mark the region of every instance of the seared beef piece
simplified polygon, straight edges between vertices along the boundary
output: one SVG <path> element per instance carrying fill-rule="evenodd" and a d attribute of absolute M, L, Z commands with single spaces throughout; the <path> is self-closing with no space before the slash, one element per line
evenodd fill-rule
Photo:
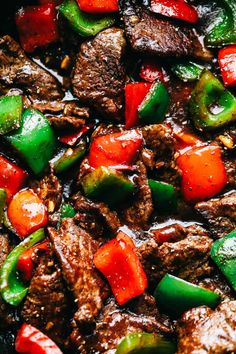
<path fill-rule="evenodd" d="M 7 234 L 3 234 L 1 231 L 0 236 L 0 268 L 1 268 L 11 250 L 11 247 L 9 242 L 9 238 Z"/>
<path fill-rule="evenodd" d="M 228 185 L 233 188 L 236 189 L 236 158 L 234 155 L 230 156 L 226 156 L 228 155 L 224 156 L 224 161 L 227 173 L 228 181 Z"/>
<path fill-rule="evenodd" d="M 55 78 L 49 73 L 26 57 L 25 53 L 21 48 L 18 43 L 13 40 L 10 36 L 5 36 L 0 38 L 0 94 L 4 95 L 8 93 L 11 88 L 19 88 L 23 90 L 23 92 L 33 100 L 43 100 L 52 101 L 62 99 L 62 93 L 59 87 L 59 84 Z"/>
<path fill-rule="evenodd" d="M 148 228 L 147 224 L 153 212 L 153 208 L 152 195 L 150 188 L 148 184 L 147 174 L 145 166 L 140 160 L 137 164 L 137 176 L 133 177 L 137 187 L 137 191 L 136 195 L 132 201 L 132 205 L 124 209 L 122 213 L 124 219 L 124 223 L 132 228 L 143 229 Z"/>
<path fill-rule="evenodd" d="M 233 291 L 228 284 L 225 277 L 222 275 L 216 270 L 215 269 L 215 274 L 211 274 L 211 277 L 208 277 L 201 280 L 198 284 L 200 286 L 208 289 L 217 293 L 221 295 L 222 300 L 227 300 L 227 301 L 235 299 L 235 295 Z"/>
<path fill-rule="evenodd" d="M 198 203 L 195 208 L 200 213 L 210 226 L 210 231 L 212 235 L 216 238 L 220 238 L 232 231 L 236 228 L 236 192 L 227 195 L 219 198 L 208 200 L 210 201 L 202 202 Z"/>
<path fill-rule="evenodd" d="M 112 211 L 103 203 L 99 203 L 91 201 L 79 193 L 78 193 L 73 196 L 74 206 L 77 212 L 75 219 L 79 226 L 86 230 L 92 235 L 94 239 L 98 239 L 101 237 L 108 238 L 111 234 L 113 238 L 121 224 L 116 212 Z"/>
<path fill-rule="evenodd" d="M 48 119 L 51 125 L 55 128 L 60 130 L 79 129 L 83 127 L 85 123 L 85 120 L 77 117 L 69 116 L 64 116 L 60 117 L 48 117 Z"/>
<path fill-rule="evenodd" d="M 82 326 L 84 325 L 93 323 L 95 318 L 98 314 L 102 307 L 103 301 L 106 297 L 108 293 L 103 281 L 93 266 L 93 256 L 99 246 L 98 242 L 92 239 L 90 235 L 74 223 L 73 219 L 64 219 L 59 230 L 59 231 L 49 227 L 49 232 L 53 247 L 60 263 L 62 268 L 63 275 L 68 285 L 74 296 L 77 309 L 74 318 L 77 323 Z"/>
<path fill-rule="evenodd" d="M 207 236 L 189 236 L 180 241 L 172 243 L 168 242 L 165 242 L 161 245 L 153 238 L 147 240 L 136 249 L 141 262 L 147 275 L 150 284 L 154 285 L 167 273 L 173 274 L 189 281 L 194 281 L 203 275 L 207 275 L 211 272 L 211 268 L 209 265 L 209 257 L 211 246 L 213 241 Z"/>
<path fill-rule="evenodd" d="M 92 140 L 100 136 L 102 136 L 106 135 L 120 132 L 125 131 L 124 126 L 120 125 L 117 125 L 101 123 L 94 131 L 91 137 L 91 141 Z"/>
<path fill-rule="evenodd" d="M 50 173 L 42 178 L 40 181 L 34 180 L 31 183 L 31 187 L 34 191 L 39 197 L 47 208 L 49 213 L 52 213 L 59 208 L 62 198 L 62 187 L 58 178 L 52 173 Z"/>
<path fill-rule="evenodd" d="M 53 114 L 61 114 L 65 116 L 73 116 L 84 119 L 89 118 L 90 114 L 90 111 L 88 107 L 83 107 L 78 104 L 78 102 L 70 101 L 55 101 L 51 102 L 35 102 L 30 106 L 40 111 L 41 113 L 46 114 L 46 113 Z"/>
<path fill-rule="evenodd" d="M 113 353 L 112 349 L 116 349 L 117 346 L 123 338 L 125 336 L 132 333 L 142 332 L 157 333 L 163 332 L 168 333 L 169 329 L 158 322 L 155 317 L 143 314 L 144 315 L 136 315 L 118 308 L 112 299 L 109 304 L 105 306 L 96 323 L 96 327 L 92 335 L 86 336 L 81 333 L 78 329 L 74 330 L 71 336 L 71 342 L 73 343 L 73 347 L 81 354 L 90 354 L 94 353 L 98 354 L 109 353 Z"/>
<path fill-rule="evenodd" d="M 101 32 L 93 39 L 82 44 L 77 59 L 72 79 L 73 89 L 75 95 L 83 102 L 92 106 L 103 115 L 108 118 L 121 118 L 123 103 L 123 95 L 125 80 L 125 68 L 122 61 L 126 44 L 123 31 L 118 28 L 110 28 Z"/>
<path fill-rule="evenodd" d="M 70 311 L 72 312 L 71 306 L 63 280 L 61 271 L 50 255 L 44 255 L 40 258 L 40 262 L 36 269 L 30 284 L 29 291 L 23 306 L 21 314 L 24 322 L 31 324 L 45 333 L 57 343 L 61 346 L 66 346 L 66 339 L 68 335 L 68 330 L 70 315 Z"/>
<path fill-rule="evenodd" d="M 231 301 L 229 302 L 224 302 L 214 311 L 205 306 L 192 309 L 185 313 L 180 320 L 177 327 L 177 331 L 179 336 L 178 349 L 177 354 L 217 354 L 236 353 L 236 301 Z"/>
<path fill-rule="evenodd" d="M 141 54 L 152 55 L 157 55 L 161 57 L 173 57 L 194 56 L 208 59 L 212 57 L 209 52 L 205 50 L 195 34 L 194 31 L 184 26 L 175 24 L 172 22 L 163 18 L 160 18 L 146 9 L 140 4 L 141 0 L 120 0 L 120 8 L 124 23 L 127 36 L 133 49 Z"/>

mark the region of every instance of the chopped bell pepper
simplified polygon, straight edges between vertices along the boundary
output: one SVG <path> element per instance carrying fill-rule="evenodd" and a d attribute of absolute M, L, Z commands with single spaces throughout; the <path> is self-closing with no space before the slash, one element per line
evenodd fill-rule
<path fill-rule="evenodd" d="M 70 146 L 74 146 L 77 142 L 85 133 L 91 129 L 92 125 L 86 125 L 78 131 L 74 133 L 63 135 L 59 137 L 59 141 L 65 144 Z"/>
<path fill-rule="evenodd" d="M 0 154 L 0 188 L 4 188 L 6 190 L 7 196 L 7 201 L 9 202 L 13 195 L 17 193 L 23 186 L 28 176 L 28 174 L 22 169 L 15 164 L 8 160 Z"/>
<path fill-rule="evenodd" d="M 125 129 L 129 129 L 139 124 L 138 112 L 138 108 L 147 94 L 151 87 L 151 83 L 137 82 L 135 83 L 131 83 L 126 85 L 125 88 Z"/>
<path fill-rule="evenodd" d="M 195 81 L 199 79 L 201 74 L 204 69 L 204 67 L 203 66 L 191 61 L 187 61 L 189 62 L 185 62 L 174 64 L 171 68 L 171 69 L 178 78 L 185 82 L 190 82 Z"/>
<path fill-rule="evenodd" d="M 190 147 L 199 146 L 204 144 L 202 140 L 201 140 L 197 137 L 196 136 L 185 131 L 175 132 L 174 135 L 176 140 L 176 144 L 175 145 L 177 150 L 181 151 L 185 149 Z"/>
<path fill-rule="evenodd" d="M 236 99 L 222 84 L 211 72 L 206 70 L 202 74 L 193 91 L 191 98 L 189 102 L 190 111 L 195 127 L 200 130 L 211 130 L 219 128 L 235 121 L 236 119 Z"/>
<path fill-rule="evenodd" d="M 57 17 L 54 5 L 49 3 L 48 4 L 36 6 L 29 6 L 22 8 L 17 12 L 16 17 L 16 23 L 19 34 L 20 40 L 21 45 L 25 51 L 29 53 L 33 52 L 37 48 L 44 47 L 52 43 L 57 41 L 59 38 L 57 24 Z"/>
<path fill-rule="evenodd" d="M 158 334 L 152 333 L 132 333 L 134 334 L 127 335 L 121 342 L 118 346 L 115 354 L 152 354 L 156 353 L 161 354 L 174 354 L 176 351 L 176 347 L 173 342 L 164 338 L 164 337 Z"/>
<path fill-rule="evenodd" d="M 118 0 L 77 0 L 80 8 L 83 11 L 94 14 L 104 13 L 115 12 L 119 10 L 118 5 Z"/>
<path fill-rule="evenodd" d="M 23 113 L 22 120 L 22 124 L 20 128 L 16 131 L 12 133 L 5 136 L 6 139 L 25 161 L 34 173 L 38 175 L 42 174 L 47 166 L 49 161 L 52 157 L 56 146 L 56 139 L 53 130 L 48 121 L 46 117 L 39 112 L 33 109 L 28 109 Z"/>
<path fill-rule="evenodd" d="M 186 3 L 185 1 L 181 0 L 151 0 L 151 10 L 156 13 L 169 17 L 175 18 L 195 24 L 198 20 L 198 14 L 194 7 Z"/>
<path fill-rule="evenodd" d="M 155 290 L 154 295 L 157 305 L 161 310 L 170 314 L 177 317 L 186 311 L 192 308 L 204 305 L 208 306 L 214 309 L 220 301 L 220 295 L 215 293 L 211 291 L 200 287 L 181 279 L 167 273 L 162 279 Z"/>
<path fill-rule="evenodd" d="M 15 129 L 20 127 L 22 111 L 23 111 L 23 104 L 22 97 L 20 96 L 6 96 L 0 98 L 0 134 L 5 134 Z"/>
<path fill-rule="evenodd" d="M 144 80 L 147 82 L 153 83 L 155 81 L 159 80 L 163 82 L 164 80 L 165 82 L 163 71 L 162 69 L 155 61 L 151 60 L 147 60 L 145 61 L 144 61 L 140 69 L 140 71 L 139 76 Z"/>
<path fill-rule="evenodd" d="M 18 353 L 29 354 L 63 354 L 61 350 L 58 347 L 51 339 L 36 328 L 31 325 L 24 323 L 18 332 L 16 339 L 15 345 L 15 349 Z"/>
<path fill-rule="evenodd" d="M 89 159 L 89 163 L 92 168 L 96 168 L 101 166 L 117 168 L 118 169 L 125 169 L 129 166 L 133 164 L 138 153 L 141 147 L 143 142 L 143 138 L 141 133 L 137 130 L 131 130 L 118 133 L 115 133 L 97 137 L 93 141 L 90 148 Z"/>
<path fill-rule="evenodd" d="M 17 193 L 13 198 L 10 203 L 8 207 L 7 213 L 9 220 L 17 235 L 22 239 L 29 235 L 36 230 L 46 225 L 48 218 L 46 208 L 42 202 L 36 194 L 30 189 L 26 189 Z"/>
<path fill-rule="evenodd" d="M 176 210 L 177 206 L 177 194 L 174 187 L 170 184 L 163 182 L 157 181 L 150 179 L 149 178 L 148 183 L 152 193 L 152 196 L 155 208 L 158 210 L 165 211 Z"/>
<path fill-rule="evenodd" d="M 81 144 L 81 145 L 75 148 L 74 149 L 70 148 L 65 151 L 62 156 L 58 156 L 60 157 L 53 162 L 55 173 L 58 174 L 62 173 L 66 171 L 70 168 L 75 166 L 75 164 L 79 162 L 84 156 L 86 152 L 86 148 L 85 144 Z"/>
<path fill-rule="evenodd" d="M 8 303 L 14 306 L 18 306 L 27 294 L 28 288 L 20 279 L 17 273 L 17 268 L 16 270 L 18 260 L 21 254 L 32 247 L 37 243 L 44 239 L 44 229 L 39 229 L 21 242 L 21 243 L 14 248 L 7 257 L 3 265 L 0 270 L 0 293 L 3 299 Z"/>
<path fill-rule="evenodd" d="M 199 146 L 191 148 L 178 157 L 177 163 L 182 173 L 181 189 L 185 200 L 188 202 L 192 203 L 209 199 L 222 191 L 227 182 L 227 176 L 225 167 L 221 155 L 221 150 L 219 146 L 214 144 L 204 146 Z"/>
<path fill-rule="evenodd" d="M 95 16 L 81 11 L 76 1 L 77 0 L 66 0 L 60 5 L 59 10 L 60 14 L 66 19 L 74 31 L 80 35 L 85 37 L 90 36 L 94 36 L 102 30 L 110 26 L 114 23 L 114 18 L 111 16 Z"/>
<path fill-rule="evenodd" d="M 44 251 L 48 251 L 50 247 L 50 243 L 48 239 L 42 242 L 42 243 L 34 245 L 33 247 L 25 251 L 19 256 L 17 264 L 17 269 L 20 273 L 24 281 L 30 281 L 33 275 L 34 264 L 33 263 L 33 254 L 39 250 Z"/>
<path fill-rule="evenodd" d="M 129 198 L 135 191 L 135 187 L 133 183 L 129 179 L 125 178 L 122 174 L 112 169 L 106 168 L 108 167 L 101 166 L 85 176 L 82 180 L 81 184 L 85 194 L 88 197 L 95 200 L 102 201 L 107 204 L 111 207 L 118 205 Z"/>
<path fill-rule="evenodd" d="M 211 249 L 211 257 L 216 264 L 229 282 L 233 289 L 236 291 L 236 230 L 235 230 L 231 232 L 231 233 L 224 237 L 214 242 Z"/>
<path fill-rule="evenodd" d="M 114 295 L 119 305 L 124 305 L 128 301 L 137 296 L 142 294 L 147 287 L 147 278 L 138 257 L 129 242 L 128 242 L 124 238 L 120 239 L 113 239 L 101 247 L 94 255 L 94 263 L 97 269 L 100 270 L 107 279 L 112 289 Z"/>
<path fill-rule="evenodd" d="M 63 204 L 60 210 L 60 219 L 67 218 L 73 218 L 76 214 L 76 212 L 74 208 L 69 204 Z"/>
<path fill-rule="evenodd" d="M 226 86 L 236 86 L 236 45 L 232 45 L 232 46 L 227 47 L 220 50 L 218 56 L 218 61 L 220 66 L 222 78 Z"/>
<path fill-rule="evenodd" d="M 145 122 L 145 124 L 154 124 L 162 122 L 164 119 L 168 109 L 170 101 L 170 98 L 168 92 L 163 83 L 159 82 L 155 82 L 151 87 L 144 99 L 138 108 L 138 115 L 141 122 Z"/>

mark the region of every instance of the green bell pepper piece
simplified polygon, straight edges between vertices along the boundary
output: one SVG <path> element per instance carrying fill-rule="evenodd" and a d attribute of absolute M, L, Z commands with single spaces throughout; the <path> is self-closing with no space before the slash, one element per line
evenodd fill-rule
<path fill-rule="evenodd" d="M 189 62 L 178 63 L 172 66 L 171 69 L 178 78 L 185 82 L 189 82 L 196 81 L 200 76 L 204 68 L 203 66 L 193 62 L 189 61 Z"/>
<path fill-rule="evenodd" d="M 138 109 L 138 114 L 141 121 L 145 122 L 145 124 L 153 124 L 162 122 L 164 119 L 168 109 L 170 101 L 170 98 L 167 90 L 163 83 L 159 82 L 155 82 L 157 83 L 154 83 L 141 104 Z"/>
<path fill-rule="evenodd" d="M 220 47 L 224 45 L 232 44 L 236 44 L 236 4 L 235 0 L 222 0 L 217 2 L 218 11 L 215 11 L 214 16 L 212 16 L 213 20 L 211 25 L 210 30 L 205 37 L 205 42 L 207 46 L 214 47 Z"/>
<path fill-rule="evenodd" d="M 0 293 L 2 297 L 5 301 L 11 305 L 15 306 L 19 305 L 26 295 L 28 291 L 28 287 L 21 281 L 17 272 L 17 263 L 20 255 L 24 252 L 32 247 L 39 242 L 44 239 L 44 229 L 39 229 L 25 239 L 17 246 L 11 251 L 0 270 Z"/>
<path fill-rule="evenodd" d="M 86 152 L 86 148 L 85 144 L 81 144 L 81 145 L 74 149 L 70 148 L 66 150 L 64 154 L 54 161 L 54 169 L 56 174 L 58 174 L 62 173 L 66 171 L 73 166 L 83 158 Z"/>
<path fill-rule="evenodd" d="M 106 28 L 111 26 L 115 22 L 114 17 L 110 16 L 100 16 L 88 14 L 80 10 L 79 6 L 75 0 L 66 0 L 59 6 L 59 12 L 68 22 L 74 31 L 80 35 L 85 37 L 90 36 L 94 36 L 101 31 Z"/>
<path fill-rule="evenodd" d="M 60 210 L 60 218 L 61 220 L 65 218 L 73 218 L 76 214 L 76 212 L 72 205 L 68 204 L 63 204 Z"/>
<path fill-rule="evenodd" d="M 211 249 L 211 257 L 220 269 L 227 279 L 235 291 L 236 291 L 236 230 L 235 230 L 226 236 L 214 242 Z"/>
<path fill-rule="evenodd" d="M 163 182 L 156 181 L 151 179 L 148 180 L 148 181 L 150 189 L 151 189 L 154 205 L 156 209 L 165 211 L 168 210 L 176 210 L 177 206 L 177 194 L 174 187 L 170 184 Z"/>
<path fill-rule="evenodd" d="M 190 111 L 194 123 L 196 128 L 200 130 L 211 130 L 219 128 L 235 121 L 236 119 L 236 99 L 223 85 L 210 71 L 206 70 L 202 74 L 193 91 L 189 103 Z"/>
<path fill-rule="evenodd" d="M 56 139 L 53 130 L 50 125 L 46 117 L 39 112 L 33 109 L 28 109 L 24 111 L 22 118 L 22 124 L 20 128 L 13 133 L 9 134 L 5 136 L 6 139 L 25 161 L 31 169 L 36 175 L 40 175 L 45 169 L 50 159 L 52 158 L 54 150 L 56 146 Z"/>
<path fill-rule="evenodd" d="M 163 311 L 178 317 L 180 315 L 184 312 L 192 308 L 204 305 L 208 306 L 214 309 L 219 302 L 221 297 L 217 294 L 209 290 L 200 287 L 176 277 L 169 274 L 166 274 L 162 279 L 155 290 L 154 294 L 157 304 Z"/>
<path fill-rule="evenodd" d="M 118 346 L 115 354 L 152 354 L 156 353 L 161 354 L 174 354 L 176 351 L 176 347 L 174 343 L 166 339 L 158 334 L 150 333 L 135 333 L 126 336 L 121 342 Z"/>
<path fill-rule="evenodd" d="M 5 134 L 10 132 L 11 131 L 20 127 L 21 119 L 23 108 L 23 104 L 22 97 L 20 96 L 6 96 L 0 98 L 0 134 Z"/>
<path fill-rule="evenodd" d="M 102 201 L 107 204 L 111 207 L 113 207 L 124 201 L 132 195 L 135 191 L 135 187 L 133 183 L 122 175 L 114 170 L 101 166 L 85 176 L 82 181 L 82 185 L 85 195 L 90 198 L 97 200 Z"/>
<path fill-rule="evenodd" d="M 4 212 L 7 196 L 6 190 L 1 188 L 0 189 L 0 224 L 1 226 L 4 220 Z"/>

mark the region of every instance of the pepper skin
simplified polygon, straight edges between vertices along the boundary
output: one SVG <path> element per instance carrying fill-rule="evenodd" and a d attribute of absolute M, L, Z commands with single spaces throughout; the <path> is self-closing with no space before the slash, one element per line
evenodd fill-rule
<path fill-rule="evenodd" d="M 225 86 L 236 86 L 236 45 L 234 45 L 221 49 L 219 52 L 218 56 L 218 60 L 221 71 L 222 78 L 224 82 Z"/>
<path fill-rule="evenodd" d="M 105 13 L 114 12 L 118 11 L 118 0 L 77 0 L 80 8 L 83 11 L 94 14 L 100 14 Z"/>
<path fill-rule="evenodd" d="M 6 96 L 0 98 L 0 134 L 4 134 L 8 133 L 13 130 L 19 128 L 21 123 L 21 117 L 23 109 L 23 104 L 22 97 L 20 96 Z"/>

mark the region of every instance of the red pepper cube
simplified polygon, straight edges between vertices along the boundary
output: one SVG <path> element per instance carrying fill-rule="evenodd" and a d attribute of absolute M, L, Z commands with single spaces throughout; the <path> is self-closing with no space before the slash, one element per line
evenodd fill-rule
<path fill-rule="evenodd" d="M 26 189 L 19 192 L 14 196 L 9 205 L 7 211 L 9 220 L 11 224 L 20 238 L 23 239 L 38 229 L 46 225 L 48 218 L 46 208 L 38 196 L 30 189 Z"/>
<path fill-rule="evenodd" d="M 58 35 L 57 21 L 55 7 L 52 3 L 36 6 L 29 6 L 22 8 L 17 12 L 16 17 L 16 23 L 19 34 L 21 44 L 24 50 L 25 51 L 31 53 L 37 48 L 43 47 L 48 45 L 58 40 L 59 36 Z"/>
<path fill-rule="evenodd" d="M 233 45 L 228 47 L 224 48 L 219 51 L 218 59 L 221 71 L 223 81 L 226 86 L 236 86 L 236 45 Z"/>
<path fill-rule="evenodd" d="M 152 60 L 147 60 L 143 62 L 141 66 L 139 76 L 144 80 L 147 82 L 153 83 L 154 82 L 157 80 L 164 82 L 165 80 L 162 68 L 154 61 Z"/>
<path fill-rule="evenodd" d="M 169 17 L 174 18 L 195 24 L 198 20 L 198 14 L 194 7 L 186 3 L 185 1 L 181 0 L 151 0 L 151 10 L 156 13 Z"/>
<path fill-rule="evenodd" d="M 77 0 L 79 6 L 81 10 L 86 12 L 89 13 L 95 14 L 106 13 L 115 12 L 119 10 L 118 4 L 118 0 Z"/>
<path fill-rule="evenodd" d="M 13 195 L 17 193 L 23 186 L 28 176 L 27 172 L 26 172 L 15 164 L 10 161 L 4 157 L 0 155 L 0 188 L 4 188 L 5 189 L 7 193 L 8 201 L 9 202 Z"/>
<path fill-rule="evenodd" d="M 112 289 L 114 295 L 119 305 L 124 305 L 128 301 L 137 296 L 142 294 L 147 287 L 148 284 L 146 275 L 143 269 L 138 257 L 135 252 L 131 239 L 127 242 L 128 235 L 124 238 L 123 236 L 116 239 L 112 240 L 100 248 L 96 253 L 94 257 L 94 263 L 97 269 L 99 269 L 107 279 Z"/>
<path fill-rule="evenodd" d="M 152 86 L 151 83 L 137 82 L 135 83 L 131 83 L 126 85 L 125 90 L 125 125 L 126 129 L 129 129 L 139 124 L 138 112 L 138 108 L 142 102 Z"/>
<path fill-rule="evenodd" d="M 104 136 L 101 136 L 94 139 L 91 145 L 89 156 L 89 163 L 92 168 L 97 168 L 101 166 L 107 167 L 111 167 L 119 169 L 125 169 L 129 166 L 133 164 L 140 148 L 141 148 L 143 141 L 142 134 L 137 130 L 131 130 L 118 133 L 109 134 Z"/>
<path fill-rule="evenodd" d="M 206 200 L 221 192 L 227 182 L 227 176 L 225 166 L 221 156 L 221 150 L 218 145 L 212 144 L 212 145 L 197 147 L 190 149 L 178 157 L 177 163 L 182 172 L 182 180 L 181 185 L 184 198 L 187 202 L 194 203 Z"/>

